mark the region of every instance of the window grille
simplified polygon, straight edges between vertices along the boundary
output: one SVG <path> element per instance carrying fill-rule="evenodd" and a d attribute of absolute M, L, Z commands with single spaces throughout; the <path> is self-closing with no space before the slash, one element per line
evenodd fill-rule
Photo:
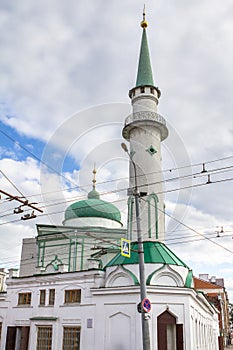
<path fill-rule="evenodd" d="M 63 346 L 62 350 L 80 350 L 80 327 L 64 327 L 63 332 Z"/>
<path fill-rule="evenodd" d="M 36 350 L 51 350 L 52 348 L 52 326 L 38 326 L 37 329 L 37 345 Z"/>

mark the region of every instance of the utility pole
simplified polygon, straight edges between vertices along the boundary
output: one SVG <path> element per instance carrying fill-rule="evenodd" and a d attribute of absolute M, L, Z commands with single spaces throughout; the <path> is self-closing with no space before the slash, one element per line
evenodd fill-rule
<path fill-rule="evenodd" d="M 125 143 L 121 143 L 121 146 L 128 155 L 133 166 L 134 170 L 134 187 L 133 194 L 135 198 L 136 220 L 137 231 L 138 251 L 139 265 L 140 287 L 140 293 L 141 303 L 146 297 L 146 285 L 145 274 L 144 253 L 141 228 L 140 219 L 140 209 L 139 205 L 140 193 L 138 189 L 137 182 L 137 178 L 136 165 L 132 158 L 132 156 L 129 152 L 127 147 Z M 142 334 L 143 342 L 143 350 L 151 350 L 150 343 L 149 320 L 149 315 L 140 307 L 141 311 Z"/>

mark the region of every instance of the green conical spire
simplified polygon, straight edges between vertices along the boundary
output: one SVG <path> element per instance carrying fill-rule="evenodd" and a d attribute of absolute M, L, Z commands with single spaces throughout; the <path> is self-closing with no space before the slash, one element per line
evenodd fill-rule
<path fill-rule="evenodd" d="M 141 44 L 140 54 L 139 58 L 138 71 L 137 75 L 136 86 L 150 85 L 154 86 L 153 77 L 150 59 L 147 37 L 146 31 L 147 23 L 145 20 L 145 15 L 143 12 L 143 21 L 141 22 L 141 26 L 143 29 Z"/>

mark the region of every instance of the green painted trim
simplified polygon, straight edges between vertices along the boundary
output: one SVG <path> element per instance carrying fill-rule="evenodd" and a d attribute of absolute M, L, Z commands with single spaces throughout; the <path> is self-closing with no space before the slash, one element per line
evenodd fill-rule
<path fill-rule="evenodd" d="M 148 209 L 148 237 L 151 238 L 152 238 L 151 221 L 151 206 L 154 210 L 155 218 L 155 238 L 158 239 L 158 202 L 159 200 L 156 194 L 153 192 L 147 197 Z M 154 201 L 154 205 L 151 205 L 152 198 Z"/>
<path fill-rule="evenodd" d="M 38 256 L 39 260 L 38 262 L 38 266 L 43 267 L 44 267 L 44 263 L 45 251 L 45 244 L 46 246 L 45 242 L 42 242 L 40 245 L 40 250 Z"/>
<path fill-rule="evenodd" d="M 156 154 L 157 152 L 157 151 L 153 146 L 152 144 L 151 146 L 148 147 L 150 148 L 146 149 L 146 153 L 147 152 L 152 156 Z"/>
<path fill-rule="evenodd" d="M 69 245 L 68 261 L 68 272 L 71 272 L 71 262 L 72 248 L 72 243 L 73 245 L 72 240 L 70 240 Z"/>
<path fill-rule="evenodd" d="M 156 273 L 161 270 L 163 269 L 166 264 L 162 264 L 164 265 L 159 268 L 153 271 L 148 277 L 146 281 L 146 285 L 150 285 L 152 279 L 155 274 Z"/>
<path fill-rule="evenodd" d="M 81 270 L 83 270 L 84 256 L 84 239 L 83 237 L 82 241 L 81 245 L 82 243 L 81 256 Z"/>
<path fill-rule="evenodd" d="M 60 236 L 60 232 L 56 233 L 52 233 L 50 236 L 46 237 L 45 236 L 47 236 L 48 235 L 43 236 L 43 237 L 39 237 L 39 241 L 42 242 L 42 241 L 45 242 L 63 241 L 66 240 L 64 239 L 69 240 L 70 237 L 64 237 L 65 235 L 65 233 L 62 233 L 62 236 Z"/>
<path fill-rule="evenodd" d="M 77 259 L 77 247 L 78 243 L 79 242 L 75 241 L 73 243 L 73 263 L 72 270 L 75 271 L 76 271 Z"/>
<path fill-rule="evenodd" d="M 40 266 L 41 262 L 41 244 L 42 243 L 38 242 L 38 249 L 37 262 L 37 266 Z"/>
<path fill-rule="evenodd" d="M 128 237 L 126 237 L 130 240 L 132 240 L 132 230 L 133 214 L 133 210 L 134 200 L 133 196 L 129 196 L 128 201 Z"/>
<path fill-rule="evenodd" d="M 66 239 L 70 239 L 71 237 L 72 232 L 75 236 L 75 229 L 79 234 L 83 231 L 83 236 L 84 238 L 88 227 L 88 231 L 93 232 L 110 233 L 111 235 L 114 233 L 118 234 L 122 234 L 122 232 L 126 232 L 128 230 L 121 228 L 109 228 L 88 226 L 78 227 L 78 228 L 71 226 L 64 226 L 44 225 L 37 225 L 38 233 L 39 231 L 40 236 L 37 237 L 37 240 L 41 242 L 43 240 L 47 241 L 46 240 L 43 236 L 51 236 L 56 234 L 57 236 L 62 235 L 60 238 L 58 237 L 54 239 L 65 239 L 64 237 L 65 234 L 69 235 Z M 48 230 L 48 231 L 41 233 L 41 230 Z M 52 229 L 54 230 L 50 232 L 51 228 Z M 78 236 L 81 237 L 81 235 Z"/>
<path fill-rule="evenodd" d="M 57 247 L 66 246 L 67 244 L 68 243 L 58 244 L 49 244 L 50 240 L 48 241 L 49 240 L 45 240 L 44 243 L 48 243 L 46 244 L 46 248 L 50 248 Z M 69 240 L 68 238 L 67 240 Z"/>
<path fill-rule="evenodd" d="M 185 283 L 185 287 L 191 288 L 193 279 L 193 271 L 191 270 L 190 269 L 187 275 Z"/>
<path fill-rule="evenodd" d="M 132 271 L 129 270 L 122 265 L 122 267 L 121 265 L 122 269 L 128 273 L 129 273 L 129 274 L 132 278 L 134 282 L 135 285 L 140 285 L 140 284 L 137 278 L 132 272 Z"/>
<path fill-rule="evenodd" d="M 55 321 L 59 318 L 57 317 L 49 317 L 43 316 L 45 317 L 39 316 L 37 317 L 36 315 L 35 317 L 31 317 L 30 320 L 33 321 Z"/>
<path fill-rule="evenodd" d="M 152 235 L 151 228 L 151 209 L 150 202 L 147 198 L 148 208 L 148 236 L 150 239 Z"/>
<path fill-rule="evenodd" d="M 57 256 L 56 254 L 54 257 L 55 258 L 51 260 L 46 266 L 46 269 L 49 265 L 53 265 L 55 271 L 58 271 L 59 267 L 59 265 L 60 265 L 64 264 L 62 263 L 62 259 L 61 261 Z"/>
<path fill-rule="evenodd" d="M 155 211 L 156 219 L 155 217 L 156 223 L 156 239 L 160 238 L 159 237 L 158 221 L 158 201 L 157 199 L 156 206 L 156 213 Z"/>

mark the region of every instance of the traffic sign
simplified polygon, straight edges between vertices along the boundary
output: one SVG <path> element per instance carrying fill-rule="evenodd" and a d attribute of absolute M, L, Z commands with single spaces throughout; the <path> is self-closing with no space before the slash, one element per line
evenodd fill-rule
<path fill-rule="evenodd" d="M 130 258 L 130 240 L 129 240 L 122 238 L 121 239 L 121 254 L 122 256 Z"/>
<path fill-rule="evenodd" d="M 151 303 L 149 299 L 148 298 L 144 298 L 142 301 L 141 305 L 143 310 L 143 311 L 147 313 L 151 311 Z"/>

